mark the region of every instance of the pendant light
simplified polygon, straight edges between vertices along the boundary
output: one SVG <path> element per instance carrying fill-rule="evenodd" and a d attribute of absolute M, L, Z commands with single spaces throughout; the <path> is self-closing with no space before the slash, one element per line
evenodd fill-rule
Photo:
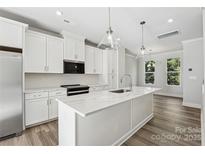
<path fill-rule="evenodd" d="M 138 53 L 138 57 L 142 57 L 146 54 L 148 54 L 148 53 L 144 45 L 144 27 L 143 27 L 146 22 L 145 21 L 141 21 L 140 24 L 142 27 L 142 44 L 140 49 Z"/>
<path fill-rule="evenodd" d="M 117 49 L 119 44 L 118 45 L 118 40 L 120 39 L 116 39 L 113 33 L 113 31 L 111 27 L 111 19 L 110 6 L 108 9 L 108 23 L 109 25 L 108 30 L 107 30 L 105 35 L 100 42 L 97 47 L 102 48 L 104 48 L 108 50 L 114 50 L 112 49 L 116 50 Z"/>

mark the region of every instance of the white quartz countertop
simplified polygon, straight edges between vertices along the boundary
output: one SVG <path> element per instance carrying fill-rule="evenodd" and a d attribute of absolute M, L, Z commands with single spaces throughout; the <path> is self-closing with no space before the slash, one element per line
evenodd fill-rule
<path fill-rule="evenodd" d="M 42 92 L 48 91 L 47 92 L 61 90 L 66 90 L 66 88 L 60 87 L 51 87 L 49 88 L 35 88 L 29 89 L 25 89 L 24 93 L 27 93 L 25 94 L 29 93 Z"/>
<path fill-rule="evenodd" d="M 71 96 L 67 96 L 56 100 L 58 101 L 58 102 L 66 104 L 69 108 L 78 114 L 84 117 L 88 115 L 103 109 L 110 107 L 129 100 L 148 94 L 153 93 L 159 90 L 160 90 L 160 88 L 144 87 L 133 87 L 133 89 L 131 92 L 119 93 L 113 93 L 108 91 L 103 91 L 93 92 L 86 94 L 77 95 Z"/>

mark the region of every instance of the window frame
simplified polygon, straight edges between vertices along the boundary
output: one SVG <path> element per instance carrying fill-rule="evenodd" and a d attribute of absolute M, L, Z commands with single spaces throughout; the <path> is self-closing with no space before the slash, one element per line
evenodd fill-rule
<path fill-rule="evenodd" d="M 171 87 L 181 87 L 182 83 L 181 85 L 181 57 L 171 57 L 172 58 L 167 58 L 166 61 L 166 86 Z M 178 58 L 180 61 L 180 68 L 179 66 L 180 70 L 178 71 L 168 71 L 167 67 L 168 69 L 167 60 L 170 59 L 175 59 Z M 179 85 L 169 85 L 168 82 L 168 73 L 172 73 L 173 72 L 174 73 L 179 72 Z"/>
<path fill-rule="evenodd" d="M 154 86 L 155 84 L 155 79 L 156 65 L 156 61 L 154 60 L 145 60 L 144 63 L 144 85 L 150 85 Z M 155 65 L 154 69 L 155 67 L 154 72 L 146 72 L 145 66 L 146 62 L 148 62 L 149 61 L 154 61 Z M 151 83 L 146 83 L 146 74 L 148 73 L 153 73 L 154 75 L 154 83 L 153 84 Z"/>

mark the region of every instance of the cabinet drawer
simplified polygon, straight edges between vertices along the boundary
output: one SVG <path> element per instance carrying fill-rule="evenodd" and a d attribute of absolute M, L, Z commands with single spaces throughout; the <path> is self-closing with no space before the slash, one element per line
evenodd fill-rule
<path fill-rule="evenodd" d="M 48 97 L 48 92 L 34 92 L 36 93 L 31 93 L 25 94 L 25 99 L 35 99 Z"/>
<path fill-rule="evenodd" d="M 49 98 L 51 96 L 55 96 L 66 95 L 66 89 L 64 90 L 60 90 L 50 91 L 49 94 Z"/>

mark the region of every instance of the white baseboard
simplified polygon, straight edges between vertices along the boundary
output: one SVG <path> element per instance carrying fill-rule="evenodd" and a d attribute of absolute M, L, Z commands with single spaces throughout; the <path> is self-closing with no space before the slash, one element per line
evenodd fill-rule
<path fill-rule="evenodd" d="M 183 98 L 183 96 L 181 95 L 176 94 L 164 93 L 156 92 L 158 93 L 153 93 L 157 95 L 167 96 L 176 97 Z"/>
<path fill-rule="evenodd" d="M 182 105 L 185 106 L 194 108 L 198 108 L 201 109 L 201 105 L 199 104 L 187 102 L 183 102 Z"/>
<path fill-rule="evenodd" d="M 133 128 L 130 128 L 132 129 L 118 140 L 111 145 L 113 146 L 120 146 L 121 145 L 126 141 L 133 135 L 141 128 L 148 122 L 153 118 L 153 113 L 151 114 L 137 125 Z"/>

